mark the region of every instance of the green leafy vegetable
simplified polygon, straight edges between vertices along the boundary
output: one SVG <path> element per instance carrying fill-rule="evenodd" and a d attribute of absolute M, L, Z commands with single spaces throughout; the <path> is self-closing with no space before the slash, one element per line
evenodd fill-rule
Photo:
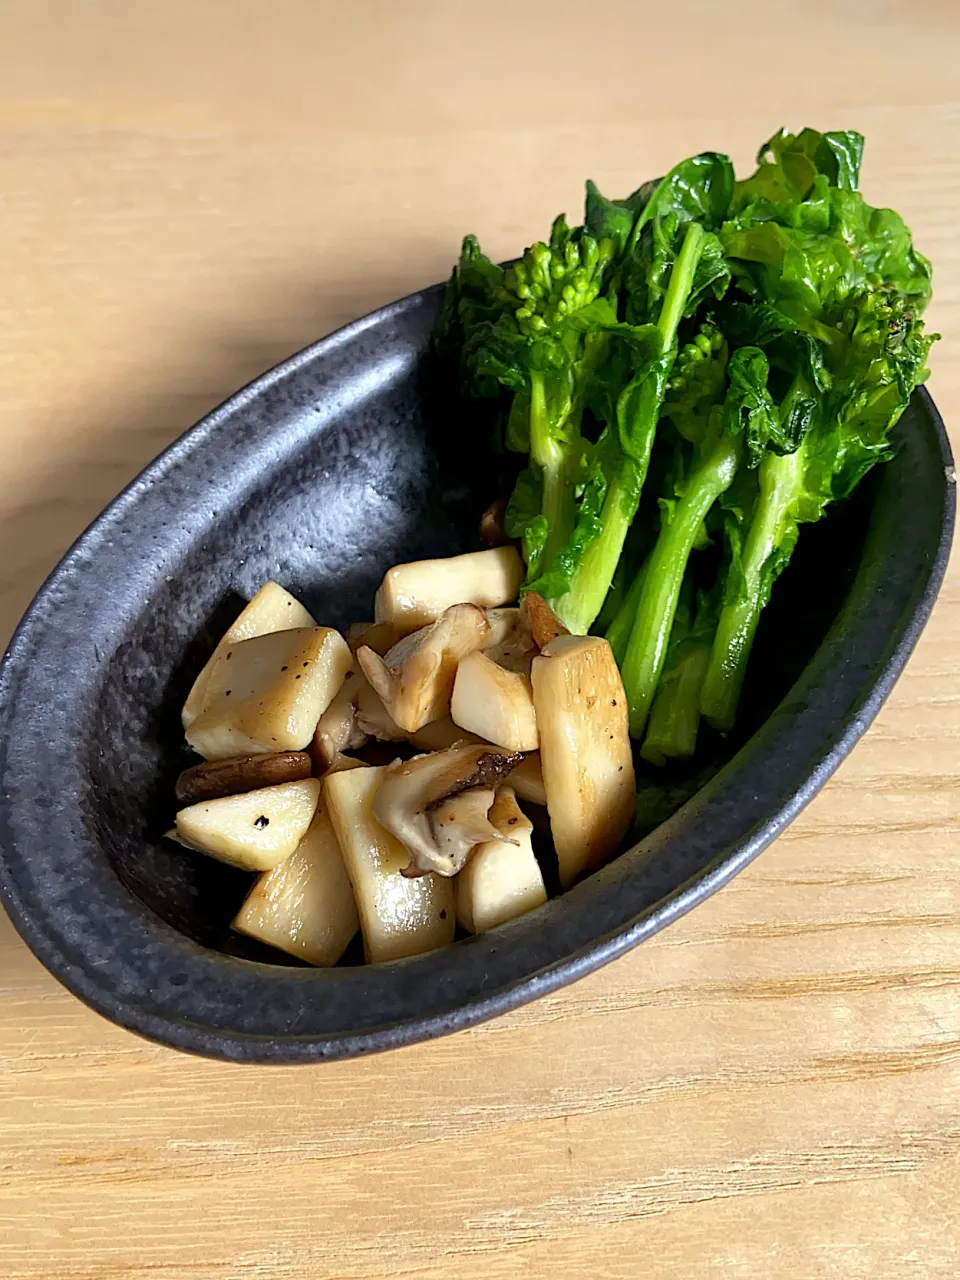
<path fill-rule="evenodd" d="M 612 357 L 601 377 L 600 418 L 607 425 L 597 447 L 592 488 L 585 489 L 581 517 L 562 556 L 563 577 L 535 585 L 573 633 L 587 633 L 600 613 L 614 577 L 628 530 L 637 512 L 666 391 L 676 355 L 679 326 L 705 296 L 721 297 L 730 278 L 717 237 L 694 217 L 717 221 L 728 199 L 734 178 L 727 158 L 710 153 L 685 162 L 658 184 L 643 207 L 633 231 L 631 250 L 622 267 L 623 287 L 621 305 L 630 323 L 618 325 L 611 337 Z"/>
<path fill-rule="evenodd" d="M 695 593 L 695 573 L 689 567 L 681 591 L 664 667 L 651 709 L 641 754 L 650 763 L 662 766 L 667 760 L 693 757 L 696 749 L 700 718 L 700 694 L 709 661 L 718 614 L 719 592 L 716 586 L 711 592 Z"/>
<path fill-rule="evenodd" d="M 507 427 L 506 447 L 529 454 L 531 476 L 524 479 L 524 492 L 512 505 L 511 528 L 515 536 L 522 536 L 532 575 L 549 565 L 571 536 L 575 521 L 575 489 L 583 483 L 586 450 L 580 427 L 590 377 L 605 355 L 608 329 L 617 322 L 615 309 L 603 293 L 615 251 L 611 240 L 596 241 L 583 227 L 570 230 L 562 216 L 554 222 L 549 243 L 538 242 L 497 279 L 484 267 L 480 302 L 465 287 L 476 280 L 477 268 L 472 244 L 466 265 L 461 257 L 459 319 L 463 332 L 461 361 L 468 384 L 482 393 L 497 385 L 515 393 Z M 534 512 L 528 501 L 537 484 L 540 496 L 539 509 Z"/>
<path fill-rule="evenodd" d="M 846 497 L 872 466 L 891 456 L 890 433 L 925 373 L 930 344 L 921 316 L 931 297 L 931 270 L 898 213 L 868 205 L 858 189 L 863 140 L 857 132 L 776 133 L 758 151 L 756 172 L 737 182 L 728 158 L 712 151 L 693 156 L 622 200 L 610 200 L 588 181 L 583 226 L 570 228 L 563 218 L 512 267 L 497 267 L 467 236 L 436 324 L 434 350 L 456 369 L 462 393 L 488 410 L 507 450 L 524 456 L 507 509 L 506 532 L 523 542 L 528 588 L 548 599 L 571 632 L 603 628 L 623 673 L 632 731 L 653 763 L 692 754 L 701 713 L 720 730 L 732 727 L 759 617 L 794 550 L 802 523 L 819 519 L 831 502 Z M 704 565 L 712 566 L 709 590 L 701 580 Z"/>

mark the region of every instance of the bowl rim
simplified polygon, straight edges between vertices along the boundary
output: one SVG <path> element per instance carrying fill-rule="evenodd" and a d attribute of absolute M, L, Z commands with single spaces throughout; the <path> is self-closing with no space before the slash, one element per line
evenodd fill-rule
<path fill-rule="evenodd" d="M 946 571 L 955 521 L 955 479 L 950 444 L 939 413 L 925 386 L 916 391 L 936 438 L 944 473 L 943 514 L 938 541 L 911 612 L 865 694 L 856 697 L 839 733 L 822 733 L 820 741 L 828 744 L 774 811 L 747 825 L 731 821 L 730 797 L 722 794 L 745 752 L 765 734 L 772 739 L 773 724 L 805 678 L 815 674 L 816 654 L 796 686 L 744 747 L 681 810 L 627 854 L 644 847 L 651 857 L 690 825 L 691 814 L 702 820 L 706 811 L 733 835 L 704 869 L 637 914 L 628 925 L 596 935 L 566 955 L 495 988 L 441 1010 L 352 1032 L 281 1036 L 229 1031 L 160 1013 L 110 992 L 98 976 L 72 961 L 34 912 L 11 872 L 4 850 L 11 839 L 10 810 L 17 800 L 5 788 L 0 796 L 0 899 L 25 943 L 60 982 L 106 1018 L 157 1042 L 202 1055 L 256 1063 L 310 1062 L 350 1057 L 416 1042 L 480 1023 L 579 978 L 609 962 L 672 922 L 725 884 L 765 848 L 819 790 L 872 721 L 908 659 L 931 612 Z M 15 630 L 0 667 L 0 750 L 4 750 L 19 669 L 25 658 L 29 634 L 46 603 L 72 574 L 76 557 L 113 520 L 230 419 L 274 387 L 368 332 L 436 302 L 443 285 L 434 285 L 379 308 L 312 343 L 247 384 L 175 440 L 139 473 L 73 543 L 43 584 Z M 574 911 L 581 896 L 580 885 L 561 899 Z M 610 867 L 586 883 L 602 879 Z"/>

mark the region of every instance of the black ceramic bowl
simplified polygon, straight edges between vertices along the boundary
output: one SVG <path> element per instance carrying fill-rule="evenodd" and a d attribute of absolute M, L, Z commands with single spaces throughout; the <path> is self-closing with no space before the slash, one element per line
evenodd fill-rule
<path fill-rule="evenodd" d="M 672 818 L 603 871 L 523 919 L 429 955 L 376 967 L 304 968 L 232 934 L 228 926 L 248 877 L 161 840 L 173 810 L 172 784 L 184 758 L 178 708 L 218 635 L 262 581 L 274 577 L 303 599 L 319 621 L 339 626 L 370 615 L 373 592 L 384 570 L 394 562 L 467 548 L 491 484 L 476 463 L 472 434 L 452 404 L 424 405 L 417 374 L 440 297 L 432 288 L 370 315 L 285 362 L 212 414 L 152 464 L 77 542 L 39 593 L 10 646 L 0 676 L 0 887 L 4 904 L 28 945 L 67 987 L 113 1021 L 171 1046 L 219 1057 L 254 1062 L 316 1061 L 384 1049 L 471 1025 L 566 983 L 623 953 L 713 892 L 758 853 L 816 792 L 869 724 L 903 666 L 930 610 L 945 570 L 954 513 L 953 469 L 942 423 L 927 393 L 920 391 L 897 429 L 895 460 L 874 470 L 851 501 L 805 532 L 759 633 L 737 738 L 710 741 L 695 774 L 673 772 L 642 796 L 649 823 L 692 795 Z"/>

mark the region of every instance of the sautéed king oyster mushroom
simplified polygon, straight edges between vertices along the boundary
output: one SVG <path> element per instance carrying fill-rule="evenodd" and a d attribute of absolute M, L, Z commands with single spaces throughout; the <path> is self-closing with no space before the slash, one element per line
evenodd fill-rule
<path fill-rule="evenodd" d="M 188 743 L 203 758 L 182 772 L 175 790 L 181 806 L 169 836 L 187 848 L 257 874 L 234 921 L 235 930 L 299 961 L 321 966 L 338 964 L 358 930 L 368 963 L 395 961 L 449 944 L 457 928 L 470 933 L 494 928 L 543 904 L 547 896 L 534 833 L 550 829 L 554 849 L 539 849 L 539 857 L 557 857 L 564 886 L 613 855 L 623 842 L 633 811 L 633 774 L 622 685 L 607 641 L 570 636 L 544 599 L 530 591 L 519 601 L 523 567 L 512 544 L 466 555 L 401 565 L 388 572 L 377 595 L 374 621 L 353 623 L 346 635 L 316 624 L 312 615 L 277 583 L 266 583 L 220 642 L 192 689 L 182 714 Z"/>

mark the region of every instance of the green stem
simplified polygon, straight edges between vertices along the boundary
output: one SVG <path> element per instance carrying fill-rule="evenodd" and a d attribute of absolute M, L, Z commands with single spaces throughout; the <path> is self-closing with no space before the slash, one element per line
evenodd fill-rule
<path fill-rule="evenodd" d="M 686 229 L 684 240 L 671 272 L 670 282 L 665 296 L 657 326 L 663 337 L 665 350 L 675 345 L 677 331 L 693 282 L 706 234 L 700 223 L 691 222 Z"/>
<path fill-rule="evenodd" d="M 803 485 L 805 449 L 803 445 L 793 453 L 786 455 L 766 454 L 758 469 L 759 494 L 741 557 L 740 589 L 723 604 L 700 700 L 701 711 L 714 727 L 725 731 L 732 728 L 754 636 L 768 593 L 764 570 L 771 556 L 780 547 L 793 520 L 792 510 Z"/>
<path fill-rule="evenodd" d="M 569 590 L 551 602 L 561 620 L 573 634 L 587 634 L 602 609 L 638 505 L 646 476 L 662 404 L 663 392 L 675 357 L 676 333 L 691 289 L 706 234 L 698 223 L 689 223 L 681 248 L 673 266 L 657 326 L 663 338 L 663 354 L 660 367 L 651 371 L 635 386 L 629 387 L 621 397 L 618 413 L 632 409 L 632 421 L 625 433 L 632 442 L 631 454 L 625 454 L 620 468 L 607 493 L 601 515 L 601 532 L 587 547 L 573 573 Z M 549 566 L 552 558 L 545 553 L 542 563 Z"/>
<path fill-rule="evenodd" d="M 543 567 L 549 566 L 558 552 L 562 549 L 571 533 L 574 521 L 574 507 L 571 486 L 567 483 L 563 462 L 543 469 L 542 475 L 543 491 L 542 511 L 547 523 L 547 535 L 541 562 Z"/>
<path fill-rule="evenodd" d="M 543 374 L 535 370 L 531 376 L 530 432 L 530 455 L 542 472 L 542 498 L 541 511 L 547 522 L 547 536 L 540 562 L 541 570 L 550 565 L 555 555 L 565 544 L 573 529 L 575 510 L 573 490 L 566 477 L 566 451 L 551 433 Z"/>
<path fill-rule="evenodd" d="M 639 493 L 643 480 L 640 468 L 630 459 L 624 459 L 622 466 L 607 492 L 601 513 L 601 531 L 586 548 L 572 576 L 570 588 L 552 603 L 559 618 L 573 634 L 586 635 L 602 608 L 618 565 L 626 537 L 636 511 L 635 494 Z"/>
<path fill-rule="evenodd" d="M 643 758 L 656 765 L 663 765 L 667 759 L 691 757 L 695 752 L 700 716 L 699 699 L 711 652 L 710 640 L 690 637 L 679 646 L 675 660 L 669 662 L 661 677 L 652 706 L 646 735 L 641 751 Z"/>
<path fill-rule="evenodd" d="M 607 631 L 606 636 L 618 665 L 622 667 L 626 654 L 632 628 L 643 592 L 646 564 L 644 564 L 637 573 L 626 597 Z"/>
<path fill-rule="evenodd" d="M 622 673 L 629 704 L 631 735 L 638 738 L 642 736 L 664 662 L 682 581 L 690 554 L 703 522 L 714 502 L 732 484 L 740 454 L 740 439 L 724 435 L 693 474 L 669 521 L 662 529 L 646 566 L 643 589 L 622 668 Z"/>

